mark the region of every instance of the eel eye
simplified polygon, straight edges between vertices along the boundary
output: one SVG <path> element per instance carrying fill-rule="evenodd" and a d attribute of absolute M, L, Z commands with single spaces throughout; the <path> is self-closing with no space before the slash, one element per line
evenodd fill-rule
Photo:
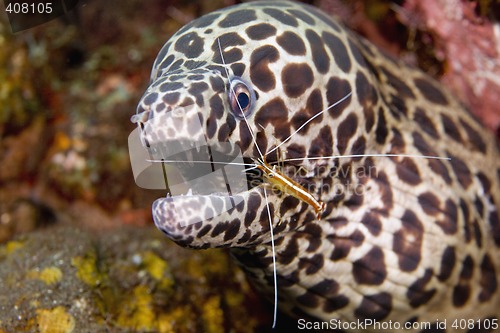
<path fill-rule="evenodd" d="M 253 106 L 255 102 L 255 92 L 244 82 L 240 79 L 236 78 L 233 78 L 230 83 L 229 97 L 229 101 L 232 113 L 238 118 L 242 119 L 249 116 L 253 110 Z"/>

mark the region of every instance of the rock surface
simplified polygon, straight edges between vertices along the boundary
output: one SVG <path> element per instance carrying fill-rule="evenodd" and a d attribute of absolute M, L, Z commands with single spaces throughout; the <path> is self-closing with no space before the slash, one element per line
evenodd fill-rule
<path fill-rule="evenodd" d="M 272 311 L 257 300 L 248 285 L 243 274 L 229 259 L 226 252 L 217 250 L 205 251 L 194 251 L 183 249 L 164 239 L 160 233 L 152 228 L 129 227 L 98 234 L 87 232 L 76 228 L 60 227 L 52 227 L 39 231 L 26 234 L 0 247 L 0 333 L 37 332 L 43 333 L 82 332 L 258 332 L 268 331 L 271 325 L 261 318 L 272 315 Z"/>

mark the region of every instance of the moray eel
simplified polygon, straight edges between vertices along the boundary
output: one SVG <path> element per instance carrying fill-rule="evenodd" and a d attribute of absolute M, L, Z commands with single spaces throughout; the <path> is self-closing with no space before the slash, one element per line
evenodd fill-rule
<path fill-rule="evenodd" d="M 141 100 L 133 120 L 142 127 L 141 139 L 145 146 L 180 144 L 178 150 L 200 151 L 200 141 L 213 152 L 239 149 L 245 162 L 250 166 L 265 154 L 270 165 L 282 158 L 278 169 L 326 205 L 318 218 L 309 203 L 284 191 L 275 191 L 266 180 L 251 182 L 241 190 L 228 193 L 192 188 L 181 194 L 158 199 L 152 207 L 155 225 L 178 245 L 197 249 L 228 247 L 254 284 L 268 296 L 273 296 L 273 265 L 268 207 L 274 234 L 279 302 L 281 310 L 299 318 L 313 318 L 320 321 L 339 320 L 346 322 L 369 319 L 399 324 L 392 331 L 427 322 L 435 329 L 446 319 L 448 331 L 468 330 L 456 320 L 492 327 L 499 316 L 500 294 L 498 284 L 500 268 L 500 153 L 494 136 L 483 127 L 455 97 L 424 73 L 388 56 L 316 8 L 295 2 L 261 1 L 221 9 L 190 22 L 168 40 L 154 62 L 150 85 Z M 249 170 L 246 178 L 259 179 L 255 170 Z M 449 159 L 418 158 L 414 156 L 435 156 Z M 281 156 L 274 148 L 281 143 Z"/>

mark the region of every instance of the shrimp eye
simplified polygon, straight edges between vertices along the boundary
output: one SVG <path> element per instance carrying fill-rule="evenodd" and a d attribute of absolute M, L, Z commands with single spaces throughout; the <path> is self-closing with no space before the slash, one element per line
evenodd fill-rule
<path fill-rule="evenodd" d="M 233 78 L 230 83 L 229 96 L 229 101 L 232 113 L 238 118 L 242 119 L 249 116 L 253 110 L 253 106 L 255 103 L 255 92 L 245 82 L 238 78 Z"/>

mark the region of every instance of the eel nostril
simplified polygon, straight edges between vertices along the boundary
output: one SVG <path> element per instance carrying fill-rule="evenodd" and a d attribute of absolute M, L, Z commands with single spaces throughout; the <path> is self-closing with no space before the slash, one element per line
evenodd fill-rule
<path fill-rule="evenodd" d="M 149 110 L 147 110 L 140 112 L 141 108 L 137 108 L 137 113 L 131 117 L 131 122 L 134 123 L 144 123 L 153 118 L 153 112 L 152 112 Z"/>

